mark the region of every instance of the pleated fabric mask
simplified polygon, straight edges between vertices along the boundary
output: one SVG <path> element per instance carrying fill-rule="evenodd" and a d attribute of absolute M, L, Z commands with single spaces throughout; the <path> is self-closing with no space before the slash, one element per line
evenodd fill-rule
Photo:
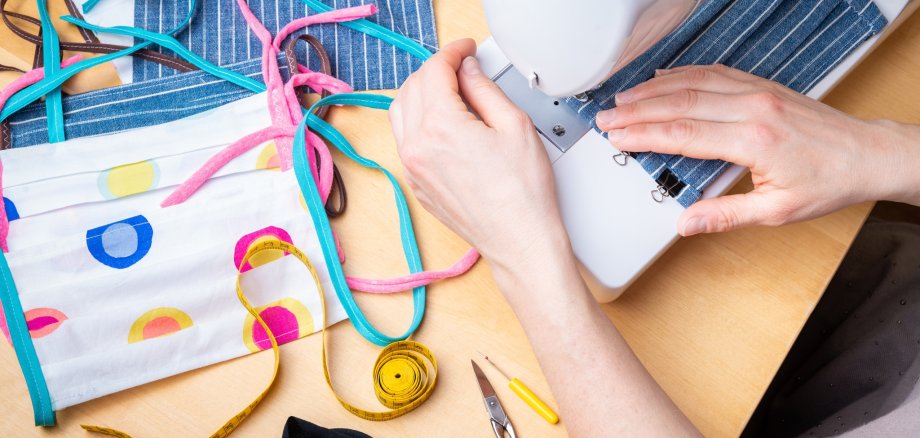
<path fill-rule="evenodd" d="M 325 290 L 329 325 L 347 317 L 334 292 L 324 260 L 324 249 L 319 242 L 293 172 L 278 172 L 277 150 L 271 141 L 249 151 L 224 168 L 189 201 L 169 208 L 159 207 L 164 198 L 216 152 L 245 135 L 270 124 L 264 92 L 176 122 L 106 136 L 85 138 L 0 152 L 4 166 L 4 201 L 11 220 L 7 258 L 54 411 L 141 384 L 272 347 L 266 333 L 239 302 L 234 292 L 238 265 L 249 248 L 269 238 L 296 244 L 315 263 Z M 311 275 L 280 250 L 243 265 L 243 287 L 280 344 L 319 331 L 322 311 Z"/>

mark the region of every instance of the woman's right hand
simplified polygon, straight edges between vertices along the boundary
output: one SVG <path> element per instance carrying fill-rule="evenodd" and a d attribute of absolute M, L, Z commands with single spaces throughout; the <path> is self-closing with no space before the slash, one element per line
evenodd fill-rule
<path fill-rule="evenodd" d="M 873 122 L 857 119 L 771 81 L 732 68 L 715 66 L 691 66 L 662 71 L 653 79 L 617 96 L 617 108 L 598 113 L 597 126 L 608 132 L 611 143 L 622 151 L 678 154 L 701 159 L 721 159 L 750 168 L 755 188 L 752 192 L 699 201 L 684 212 L 678 223 L 678 231 L 683 235 L 726 231 L 752 225 L 777 225 L 811 219 L 862 201 L 883 199 L 920 204 L 920 178 L 915 170 L 920 164 L 920 128 L 891 122 Z"/>

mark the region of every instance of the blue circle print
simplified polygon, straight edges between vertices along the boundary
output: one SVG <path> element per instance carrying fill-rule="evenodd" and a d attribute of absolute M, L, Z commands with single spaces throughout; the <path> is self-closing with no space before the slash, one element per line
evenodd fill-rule
<path fill-rule="evenodd" d="M 14 203 L 7 197 L 3 197 L 3 202 L 5 211 L 7 216 L 7 220 L 10 221 L 16 220 L 20 218 L 18 211 Z"/>
<path fill-rule="evenodd" d="M 153 230 L 147 219 L 142 214 L 86 231 L 87 247 L 91 255 L 100 262 L 108 266 L 119 269 L 124 269 L 133 265 L 143 258 L 148 253 L 152 243 Z"/>

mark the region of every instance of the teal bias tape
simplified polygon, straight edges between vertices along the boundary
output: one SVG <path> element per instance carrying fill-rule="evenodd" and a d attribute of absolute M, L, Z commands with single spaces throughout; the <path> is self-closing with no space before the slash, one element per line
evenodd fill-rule
<path fill-rule="evenodd" d="M 53 426 L 55 422 L 55 414 L 52 406 L 50 394 L 28 329 L 24 314 L 9 266 L 4 255 L 0 251 L 0 298 L 11 340 L 28 388 L 33 408 L 35 422 L 36 426 Z"/>
<path fill-rule="evenodd" d="M 387 110 L 393 98 L 379 95 L 346 93 L 330 96 L 317 102 L 306 114 L 295 132 L 293 152 L 293 167 L 295 174 L 323 247 L 327 249 L 324 253 L 325 262 L 329 270 L 335 291 L 353 324 L 361 335 L 373 343 L 382 346 L 407 338 L 417 329 L 423 318 L 425 307 L 425 286 L 413 288 L 413 319 L 407 331 L 399 337 L 390 337 L 380 332 L 368 321 L 355 301 L 346 281 L 335 250 L 335 244 L 330 225 L 310 170 L 306 153 L 305 130 L 307 126 L 325 138 L 350 159 L 367 168 L 378 170 L 385 175 L 393 187 L 399 218 L 401 239 L 404 253 L 408 263 L 410 272 L 417 273 L 423 270 L 418 247 L 405 198 L 396 180 L 391 173 L 375 162 L 360 155 L 340 132 L 326 122 L 312 114 L 313 109 L 323 106 L 334 105 L 354 105 Z"/>
<path fill-rule="evenodd" d="M 416 41 L 370 21 L 365 19 L 359 19 L 351 21 L 337 23 L 343 26 L 361 32 L 389 43 L 423 60 L 426 60 L 431 57 L 432 53 Z M 303 0 L 310 8 L 322 12 L 332 11 L 334 9 L 318 0 Z"/>
<path fill-rule="evenodd" d="M 100 0 L 88 0 L 83 4 L 82 9 L 83 13 L 85 14 L 89 12 L 98 4 Z"/>
<path fill-rule="evenodd" d="M 343 272 L 335 251 L 336 246 L 323 204 L 309 168 L 306 152 L 305 131 L 307 126 L 326 139 L 350 159 L 364 167 L 377 170 L 383 173 L 393 186 L 400 226 L 401 243 L 411 273 L 423 272 L 423 268 L 411 219 L 405 198 L 396 180 L 390 172 L 375 162 L 360 155 L 340 132 L 313 113 L 313 109 L 323 106 L 336 105 L 352 105 L 387 110 L 393 99 L 387 96 L 368 94 L 342 93 L 330 96 L 320 100 L 305 114 L 295 133 L 293 152 L 293 169 L 323 247 L 329 249 L 324 252 L 325 261 L 329 270 L 336 293 L 357 331 L 368 340 L 380 346 L 408 338 L 416 331 L 424 316 L 426 287 L 422 286 L 413 289 L 413 318 L 409 328 L 401 337 L 390 337 L 377 330 L 366 318 L 354 299 Z M 432 54 L 417 42 L 365 19 L 359 19 L 338 24 L 383 40 L 423 60 L 430 58 Z M 309 7 L 320 12 L 327 12 L 334 9 L 316 0 L 303 0 Z"/>
<path fill-rule="evenodd" d="M 215 65 L 188 49 L 171 36 L 166 35 L 128 26 L 119 26 L 107 27 L 95 25 L 71 16 L 63 16 L 62 20 L 80 27 L 95 31 L 130 36 L 146 40 L 173 51 L 178 55 L 204 71 L 254 92 L 258 93 L 266 91 L 266 87 L 263 83 L 246 76 Z"/>
<path fill-rule="evenodd" d="M 82 71 L 131 54 L 152 44 L 148 41 L 119 51 L 78 62 L 60 71 L 53 75 L 45 74 L 45 79 L 18 92 L 9 99 L 0 112 L 0 121 L 6 120 L 11 115 L 57 88 L 67 80 Z M 198 0 L 191 0 L 189 11 L 184 20 L 167 34 L 174 35 L 187 27 L 192 18 L 197 7 Z"/>
<path fill-rule="evenodd" d="M 43 66 L 46 75 L 56 75 L 60 70 L 60 50 L 58 34 L 50 18 L 47 6 L 47 0 L 38 0 L 37 3 L 41 26 L 42 37 Z M 62 95 L 60 87 L 56 87 L 47 94 L 45 103 L 46 107 L 49 142 L 53 143 L 65 141 L 62 102 Z"/>

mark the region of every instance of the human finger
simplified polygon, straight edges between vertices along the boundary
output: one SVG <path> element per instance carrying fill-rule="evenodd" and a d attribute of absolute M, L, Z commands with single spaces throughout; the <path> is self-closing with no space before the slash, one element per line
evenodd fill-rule
<path fill-rule="evenodd" d="M 516 129 L 525 123 L 529 123 L 529 119 L 504 93 L 497 84 L 482 72 L 479 62 L 473 57 L 468 57 L 463 61 L 460 73 L 458 78 L 461 92 L 466 101 L 482 120 L 487 125 L 494 128 L 505 128 Z"/>
<path fill-rule="evenodd" d="M 694 90 L 714 93 L 731 94 L 749 92 L 756 87 L 751 83 L 704 66 L 693 66 L 677 72 L 672 71 L 655 77 L 630 89 L 617 94 L 615 98 L 617 105 L 622 105 L 646 99 L 667 95 L 683 90 Z"/>
<path fill-rule="evenodd" d="M 738 96 L 684 89 L 670 94 L 621 105 L 615 108 L 599 112 L 596 117 L 597 126 L 602 130 L 607 131 L 639 123 L 666 122 L 684 118 L 716 122 L 738 122 L 744 120 L 750 109 L 747 100 Z"/>
<path fill-rule="evenodd" d="M 455 94 L 459 92 L 457 80 L 457 73 L 464 59 L 476 54 L 476 43 L 471 39 L 461 39 L 446 45 L 424 63 L 417 73 L 419 80 L 429 93 L 433 94 L 432 99 L 439 99 L 442 94 L 449 93 Z"/>
<path fill-rule="evenodd" d="M 683 213 L 678 222 L 678 232 L 684 236 L 690 236 L 695 234 L 724 232 L 755 225 L 777 225 L 773 219 L 769 199 L 763 194 L 755 191 L 747 194 L 731 195 L 716 198 L 701 200 L 690 207 Z"/>
<path fill-rule="evenodd" d="M 689 65 L 665 69 L 656 70 L 655 77 L 661 77 L 678 73 L 684 73 L 688 71 L 700 69 L 710 71 L 721 74 L 730 78 L 742 81 L 748 81 L 762 79 L 762 78 L 747 72 L 721 64 L 703 64 L 701 65 Z"/>
<path fill-rule="evenodd" d="M 700 159 L 719 159 L 749 167 L 754 164 L 754 157 L 746 151 L 745 134 L 742 124 L 732 123 L 709 122 L 690 119 L 682 119 L 668 122 L 637 124 L 608 132 L 608 140 L 622 152 L 653 152 L 665 154 L 680 155 Z"/>

